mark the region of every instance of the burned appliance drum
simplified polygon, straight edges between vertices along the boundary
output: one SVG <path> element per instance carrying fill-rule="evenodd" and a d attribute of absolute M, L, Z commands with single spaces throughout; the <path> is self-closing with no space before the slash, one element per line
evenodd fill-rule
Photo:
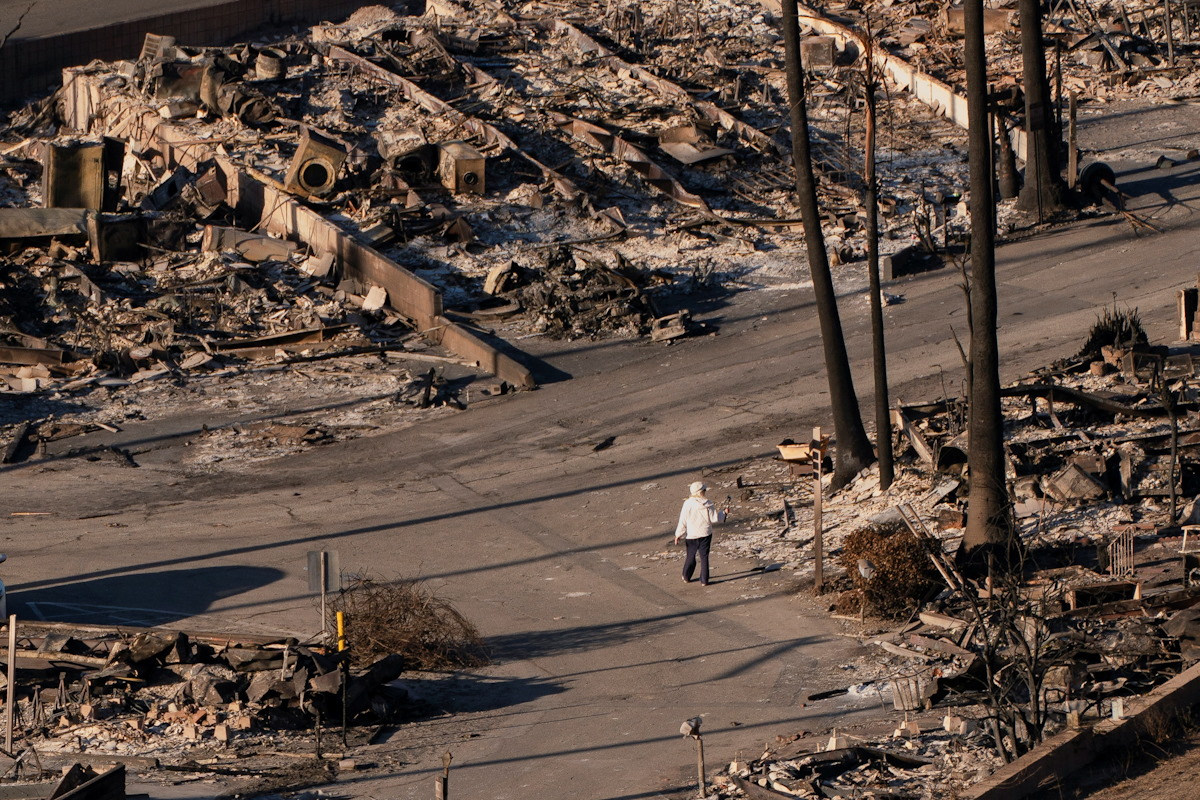
<path fill-rule="evenodd" d="M 331 193 L 335 185 L 339 171 L 346 157 L 345 151 L 336 142 L 306 128 L 302 130 L 298 148 L 289 168 L 285 181 L 286 186 L 291 190 L 297 190 L 311 196 L 322 197 Z"/>

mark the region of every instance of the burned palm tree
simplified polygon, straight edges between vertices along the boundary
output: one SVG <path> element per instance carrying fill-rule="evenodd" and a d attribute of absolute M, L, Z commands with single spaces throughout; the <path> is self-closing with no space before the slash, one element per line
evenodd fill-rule
<path fill-rule="evenodd" d="M 864 428 L 855 392 L 821 225 L 814 173 L 812 167 L 803 70 L 801 63 L 797 0 L 785 0 L 782 7 L 787 79 L 790 107 L 791 130 L 798 202 L 800 206 L 809 264 L 813 282 L 831 399 L 837 449 L 833 486 L 839 489 L 875 460 L 873 450 Z"/>

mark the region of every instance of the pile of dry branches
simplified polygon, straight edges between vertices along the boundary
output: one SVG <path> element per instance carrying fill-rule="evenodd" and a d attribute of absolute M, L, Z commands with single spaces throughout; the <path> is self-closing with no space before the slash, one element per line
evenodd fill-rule
<path fill-rule="evenodd" d="M 405 657 L 412 669 L 432 669 L 478 667 L 488 662 L 483 643 L 476 628 L 447 601 L 438 597 L 414 580 L 382 582 L 363 577 L 341 592 L 331 605 L 331 612 L 343 611 L 346 617 L 346 635 L 355 665 L 368 665 L 384 655 L 399 654 Z"/>
<path fill-rule="evenodd" d="M 918 606 L 930 590 L 936 586 L 936 575 L 923 546 L 901 524 L 882 524 L 863 528 L 853 532 L 846 537 L 839 560 L 851 578 L 861 602 L 865 602 L 867 612 L 886 617 L 902 617 Z"/>

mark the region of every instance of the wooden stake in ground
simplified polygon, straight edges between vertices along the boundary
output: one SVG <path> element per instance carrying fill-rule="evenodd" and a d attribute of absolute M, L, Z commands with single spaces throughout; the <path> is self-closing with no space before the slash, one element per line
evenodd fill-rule
<path fill-rule="evenodd" d="M 435 776 L 435 800 L 449 800 L 448 795 L 448 778 L 450 765 L 452 761 L 452 754 L 448 751 L 443 754 L 442 760 L 443 762 L 443 774 L 439 776 Z"/>
<path fill-rule="evenodd" d="M 814 496 L 813 504 L 814 512 L 814 543 L 813 547 L 814 569 L 814 593 L 819 594 L 823 593 L 823 541 L 822 496 L 823 456 L 821 433 L 821 427 L 813 427 L 813 436 L 811 447 L 814 482 L 813 492 Z"/>
<path fill-rule="evenodd" d="M 7 677 L 8 681 L 5 711 L 5 752 L 13 753 L 13 741 L 15 690 L 15 675 L 17 618 L 15 614 L 9 616 L 8 625 L 8 664 Z"/>
<path fill-rule="evenodd" d="M 326 635 L 328 630 L 327 607 L 328 563 L 328 555 L 326 551 L 321 551 L 320 560 L 321 604 L 320 609 L 322 624 L 322 634 L 323 640 Z"/>

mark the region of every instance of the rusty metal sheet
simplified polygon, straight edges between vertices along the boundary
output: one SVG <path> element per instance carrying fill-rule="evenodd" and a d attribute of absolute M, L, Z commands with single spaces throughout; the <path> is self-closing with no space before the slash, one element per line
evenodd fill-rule
<path fill-rule="evenodd" d="M 734 154 L 733 150 L 727 148 L 706 146 L 690 142 L 660 142 L 660 148 L 674 159 L 686 165 L 692 165 Z"/>
<path fill-rule="evenodd" d="M 318 343 L 327 341 L 328 337 L 350 329 L 351 324 L 340 324 L 251 338 L 214 342 L 209 345 L 213 350 L 226 351 L 248 348 L 279 346 L 291 344 L 312 343 Z"/>
<path fill-rule="evenodd" d="M 80 208 L 2 208 L 0 212 L 0 240 L 53 236 L 86 235 L 87 229 L 86 224 L 87 210 Z"/>

